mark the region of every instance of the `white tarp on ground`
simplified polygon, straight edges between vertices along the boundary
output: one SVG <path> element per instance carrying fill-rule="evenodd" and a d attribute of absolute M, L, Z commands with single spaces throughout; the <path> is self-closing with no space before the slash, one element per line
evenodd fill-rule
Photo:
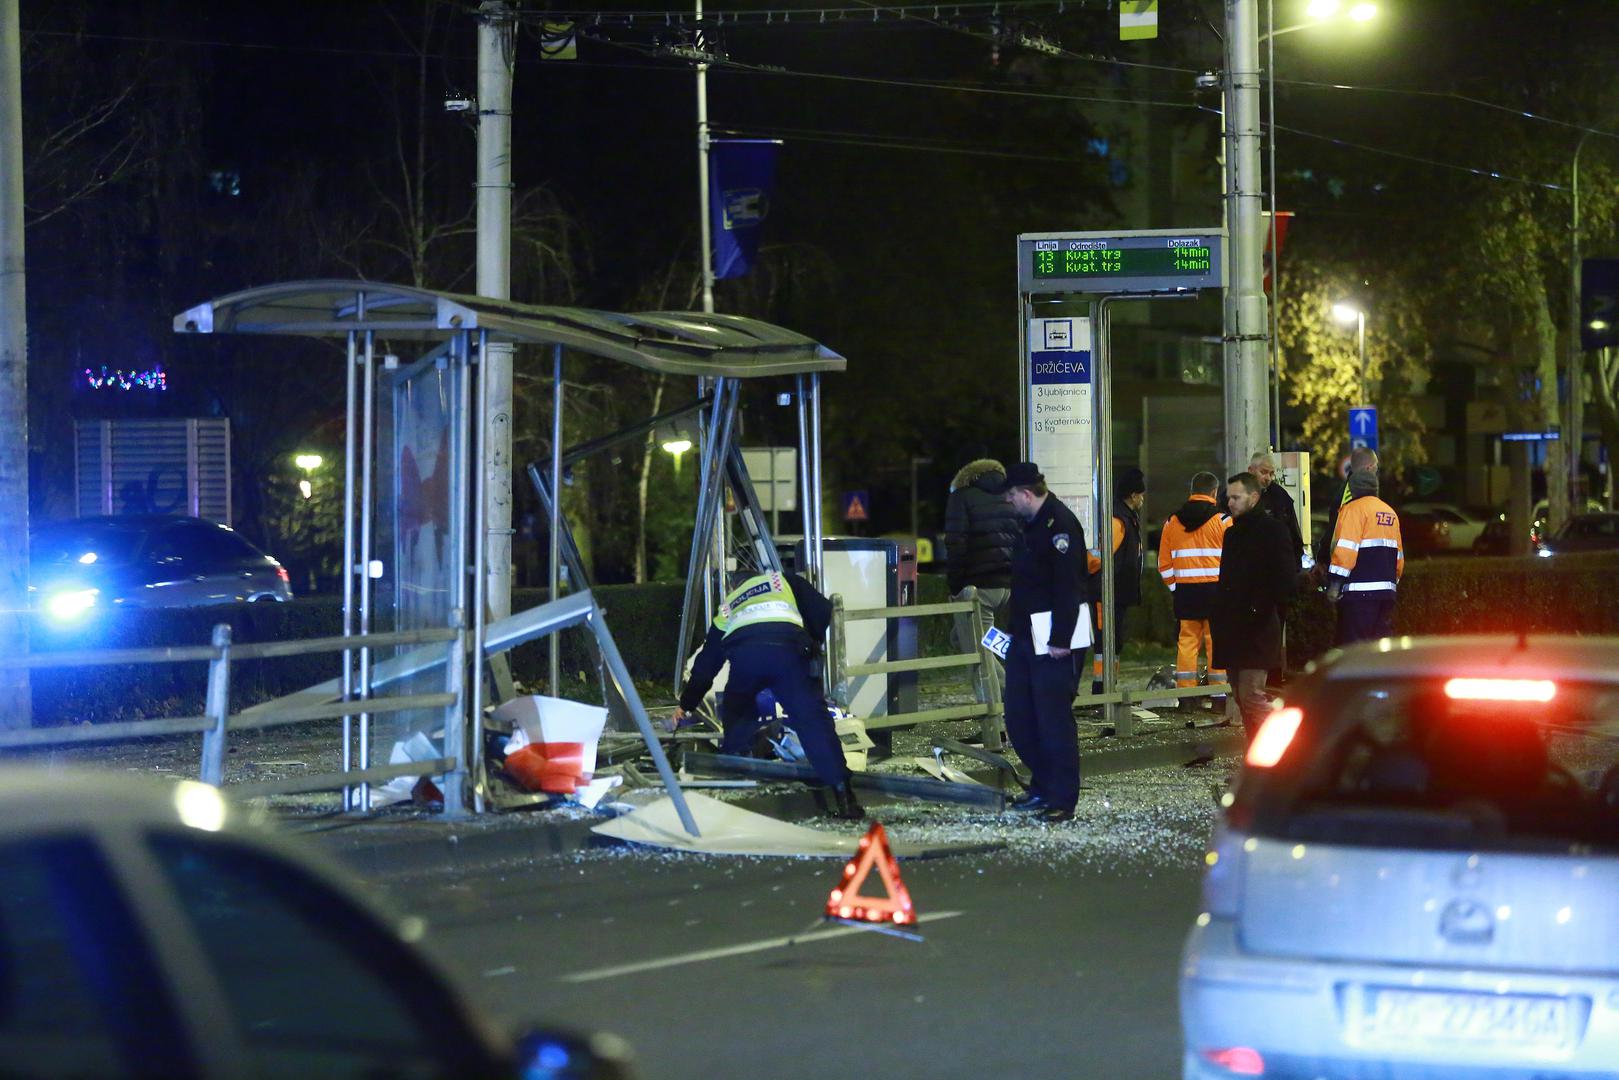
<path fill-rule="evenodd" d="M 868 830 L 866 822 L 849 822 L 846 832 L 833 832 L 796 825 L 763 815 L 690 791 L 684 796 L 702 835 L 692 838 L 682 826 L 672 802 L 666 795 L 634 811 L 594 827 L 593 832 L 622 841 L 711 854 L 792 857 L 831 857 L 846 858 L 856 853 L 859 838 Z M 891 839 L 890 847 L 897 858 L 921 857 L 985 848 L 985 844 L 919 844 Z"/>

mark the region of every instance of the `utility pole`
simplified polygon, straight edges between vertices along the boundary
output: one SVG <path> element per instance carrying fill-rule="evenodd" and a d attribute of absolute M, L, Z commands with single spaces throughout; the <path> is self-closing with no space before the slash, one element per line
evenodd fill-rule
<path fill-rule="evenodd" d="M 28 481 L 26 303 L 24 251 L 22 121 L 20 98 L 20 40 L 18 0 L 0 0 L 0 503 L 7 511 L 0 515 L 0 657 L 22 656 L 28 652 Z M 26 668 L 0 672 L 0 727 L 22 728 L 31 726 L 29 679 Z"/>
<path fill-rule="evenodd" d="M 476 293 L 492 299 L 510 299 L 510 249 L 512 193 L 511 162 L 511 110 L 515 32 L 514 15 L 505 0 L 486 0 L 480 5 L 478 19 Z M 485 546 L 487 616 L 493 620 L 510 615 L 513 477 L 511 420 L 513 345 L 508 342 L 488 342 L 487 355 L 478 359 L 486 366 L 487 399 L 481 422 L 487 451 L 484 482 L 484 534 L 476 539 Z"/>
<path fill-rule="evenodd" d="M 1227 470 L 1244 468 L 1251 453 L 1269 446 L 1268 312 L 1263 290 L 1261 161 L 1260 142 L 1257 0 L 1225 0 L 1225 135 L 1227 170 L 1227 281 L 1224 310 L 1224 387 Z"/>

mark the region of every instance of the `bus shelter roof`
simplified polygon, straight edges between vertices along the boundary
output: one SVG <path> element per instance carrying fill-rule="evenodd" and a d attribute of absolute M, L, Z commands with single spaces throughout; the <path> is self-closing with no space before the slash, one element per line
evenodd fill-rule
<path fill-rule="evenodd" d="M 746 378 L 845 370 L 846 358 L 809 338 L 768 322 L 732 315 L 690 312 L 617 313 L 581 308 L 532 305 L 390 284 L 353 280 L 303 280 L 256 287 L 206 301 L 176 316 L 172 325 L 177 333 L 220 333 L 338 337 L 367 330 L 394 340 L 441 341 L 461 332 L 486 331 L 492 340 L 556 345 L 674 376 Z"/>

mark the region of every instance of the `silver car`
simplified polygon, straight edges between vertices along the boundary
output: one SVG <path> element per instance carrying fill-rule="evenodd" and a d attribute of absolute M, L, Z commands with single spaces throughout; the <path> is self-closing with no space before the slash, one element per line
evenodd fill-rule
<path fill-rule="evenodd" d="M 1545 1080 L 1619 1076 L 1619 638 L 1388 638 L 1330 656 L 1296 685 L 1255 736 L 1208 853 L 1201 914 L 1185 945 L 1180 987 L 1185 1079 L 1230 1077 Z"/>
<path fill-rule="evenodd" d="M 412 945 L 426 930 L 420 919 L 382 920 L 336 872 L 247 821 L 215 788 L 194 782 L 143 781 L 115 774 L 12 768 L 0 772 L 0 1074 L 33 1077 L 522 1077 L 534 1080 L 623 1080 L 630 1075 L 626 1052 L 618 1041 L 538 1031 L 507 1043 L 468 1008 L 465 1000 Z"/>

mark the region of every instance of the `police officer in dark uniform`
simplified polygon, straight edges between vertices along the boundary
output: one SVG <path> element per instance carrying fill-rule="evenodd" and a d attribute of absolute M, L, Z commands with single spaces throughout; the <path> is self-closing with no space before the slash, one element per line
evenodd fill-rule
<path fill-rule="evenodd" d="M 850 771 L 810 661 L 824 639 L 832 613 L 831 602 L 798 574 L 767 571 L 741 580 L 725 598 L 696 659 L 673 716 L 676 727 L 700 704 L 723 665 L 729 664 L 729 674 L 720 709 L 723 729 L 722 753 L 747 754 L 761 724 L 756 700 L 761 691 L 769 690 L 787 714 L 786 724 L 795 731 L 818 778 L 835 792 L 837 816 L 857 820 L 865 815 L 850 785 Z"/>
<path fill-rule="evenodd" d="M 1048 823 L 1072 820 L 1081 784 L 1077 732 L 1072 706 L 1091 641 L 1085 539 L 1080 522 L 1060 500 L 1050 494 L 1036 464 L 1021 461 L 1007 469 L 1003 496 L 1025 522 L 1023 541 L 1011 567 L 1010 628 L 1012 639 L 1006 662 L 1005 724 L 1014 747 L 1032 775 L 1029 794 L 1013 803 L 1015 809 L 1037 812 Z"/>

